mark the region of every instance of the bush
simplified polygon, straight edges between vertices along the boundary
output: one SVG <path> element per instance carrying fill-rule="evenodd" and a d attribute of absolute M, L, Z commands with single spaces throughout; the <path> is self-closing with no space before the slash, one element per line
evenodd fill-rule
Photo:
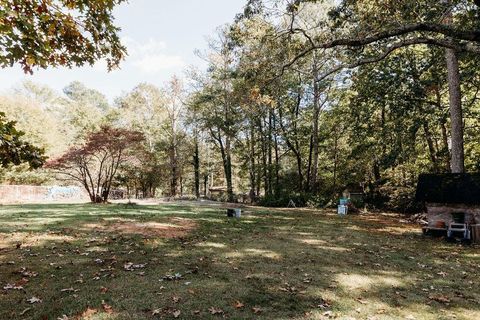
<path fill-rule="evenodd" d="M 328 205 L 331 201 L 330 197 L 321 194 L 317 194 L 302 192 L 300 193 L 281 193 L 276 195 L 272 195 L 261 197 L 259 201 L 258 200 L 258 205 L 270 207 L 286 207 L 289 205 L 290 201 L 294 202 L 296 207 L 324 207 Z"/>
<path fill-rule="evenodd" d="M 15 185 L 42 185 L 47 184 L 52 181 L 52 177 L 45 171 L 41 169 L 31 169 L 28 164 L 24 163 L 16 166 L 10 166 L 6 168 L 1 169 L 0 172 L 1 182 L 3 183 Z"/>

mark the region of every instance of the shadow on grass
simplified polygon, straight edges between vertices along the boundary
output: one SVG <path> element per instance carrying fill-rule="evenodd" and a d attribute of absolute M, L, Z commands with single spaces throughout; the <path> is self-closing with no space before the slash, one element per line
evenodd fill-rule
<path fill-rule="evenodd" d="M 243 219 L 227 219 L 219 208 L 170 205 L 127 207 L 123 205 L 97 206 L 89 205 L 0 206 L 0 236 L 9 246 L 0 251 L 0 276 L 2 288 L 8 284 L 23 286 L 23 290 L 2 290 L 0 302 L 0 318 L 17 319 L 56 319 L 64 314 L 71 317 L 80 315 L 90 308 L 106 319 L 124 319 L 183 318 L 216 319 L 223 316 L 233 319 L 321 319 L 335 316 L 386 319 L 413 317 L 421 319 L 475 319 L 480 313 L 478 279 L 478 254 L 475 248 L 462 248 L 423 238 L 412 226 L 399 223 L 396 218 L 388 216 L 379 218 L 351 216 L 343 219 L 330 214 L 315 214 L 311 212 L 279 211 L 248 209 Z M 197 222 L 197 229 L 179 238 L 170 239 L 140 234 L 121 234 L 94 229 L 86 230 L 80 227 L 90 223 L 108 223 L 112 219 L 127 219 L 139 222 L 167 222 L 173 217 L 189 218 Z M 27 238 L 55 235 L 60 238 L 49 238 L 15 249 L 15 243 L 9 240 L 16 232 Z M 26 301 L 33 296 L 43 299 L 41 303 L 31 305 Z"/>

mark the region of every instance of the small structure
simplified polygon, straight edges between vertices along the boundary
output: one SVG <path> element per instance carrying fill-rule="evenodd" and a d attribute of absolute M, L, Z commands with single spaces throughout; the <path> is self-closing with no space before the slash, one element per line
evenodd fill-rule
<path fill-rule="evenodd" d="M 448 237 L 459 237 L 470 240 L 471 234 L 476 235 L 478 227 L 480 229 L 480 173 L 471 173 L 469 174 L 426 174 L 420 175 L 417 187 L 416 196 L 416 200 L 425 203 L 428 224 L 422 228 L 425 233 L 446 233 Z"/>
<path fill-rule="evenodd" d="M 352 184 L 347 185 L 342 193 L 343 197 L 344 198 L 349 199 L 349 203 L 350 202 L 356 206 L 360 206 L 364 204 L 364 199 L 365 195 L 363 187 L 361 185 L 352 183 Z"/>
<path fill-rule="evenodd" d="M 209 188 L 210 196 L 211 199 L 217 201 L 218 201 L 225 197 L 227 193 L 227 187 L 221 186 L 216 186 L 218 187 L 213 187 Z"/>

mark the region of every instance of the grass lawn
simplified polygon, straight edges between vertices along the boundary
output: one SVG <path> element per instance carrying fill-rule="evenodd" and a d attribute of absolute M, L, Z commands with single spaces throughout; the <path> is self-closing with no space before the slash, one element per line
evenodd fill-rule
<path fill-rule="evenodd" d="M 0 319 L 315 319 L 480 319 L 480 252 L 478 247 L 463 247 L 424 237 L 416 226 L 401 222 L 400 218 L 392 215 L 352 216 L 341 218 L 328 211 L 247 209 L 242 219 L 228 219 L 221 208 L 177 204 L 152 206 L 36 205 L 0 206 Z"/>

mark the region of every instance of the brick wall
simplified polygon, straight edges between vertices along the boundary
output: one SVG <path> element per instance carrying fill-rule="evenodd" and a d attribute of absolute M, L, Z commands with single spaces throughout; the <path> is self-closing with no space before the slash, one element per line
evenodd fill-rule
<path fill-rule="evenodd" d="M 84 202 L 89 200 L 87 194 L 82 188 L 75 186 L 39 186 L 17 185 L 0 185 L 0 203 L 6 204 L 7 203 L 28 203 L 51 202 Z"/>
<path fill-rule="evenodd" d="M 462 212 L 466 214 L 466 222 L 480 224 L 480 207 L 476 206 L 458 205 L 434 204 L 427 204 L 427 214 L 429 225 L 433 227 L 437 221 L 444 221 L 447 225 L 452 222 L 453 222 L 452 213 Z"/>

